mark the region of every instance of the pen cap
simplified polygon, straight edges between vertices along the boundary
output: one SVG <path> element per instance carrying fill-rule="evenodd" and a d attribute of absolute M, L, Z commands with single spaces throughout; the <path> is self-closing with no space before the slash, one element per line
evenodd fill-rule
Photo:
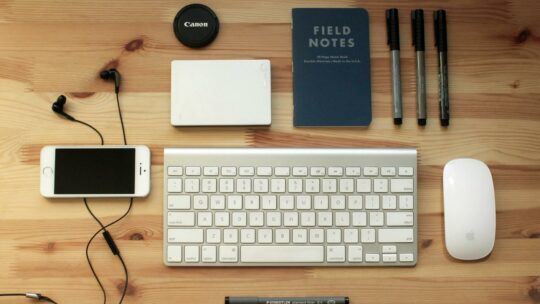
<path fill-rule="evenodd" d="M 387 44 L 390 46 L 390 50 L 400 50 L 399 31 L 399 20 L 398 9 L 393 8 L 386 10 L 387 40 Z"/>
<path fill-rule="evenodd" d="M 415 51 L 425 51 L 424 25 L 424 14 L 422 9 L 418 9 L 411 11 L 412 39 L 412 44 L 415 48 Z"/>
<path fill-rule="evenodd" d="M 435 45 L 438 49 L 439 52 L 447 52 L 447 31 L 446 14 L 445 10 L 439 10 L 434 12 L 434 19 L 435 41 Z"/>

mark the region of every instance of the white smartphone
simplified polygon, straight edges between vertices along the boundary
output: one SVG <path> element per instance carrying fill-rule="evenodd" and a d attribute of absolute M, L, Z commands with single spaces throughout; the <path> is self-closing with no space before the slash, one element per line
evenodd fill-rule
<path fill-rule="evenodd" d="M 148 147 L 140 145 L 124 146 L 106 145 L 108 146 L 44 146 L 41 151 L 40 173 L 41 179 L 40 188 L 41 194 L 45 197 L 57 198 L 80 197 L 143 197 L 148 195 L 150 190 L 150 151 Z"/>

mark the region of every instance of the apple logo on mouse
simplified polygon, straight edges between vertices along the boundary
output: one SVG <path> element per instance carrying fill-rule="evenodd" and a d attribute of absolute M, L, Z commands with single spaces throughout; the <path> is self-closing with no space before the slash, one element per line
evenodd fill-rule
<path fill-rule="evenodd" d="M 470 241 L 474 241 L 475 239 L 475 234 L 473 230 L 470 230 L 470 231 L 466 233 L 466 239 Z"/>

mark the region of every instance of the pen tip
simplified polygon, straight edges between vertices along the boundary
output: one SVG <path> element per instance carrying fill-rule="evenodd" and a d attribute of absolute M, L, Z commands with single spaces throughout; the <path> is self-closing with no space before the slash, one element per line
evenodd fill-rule
<path fill-rule="evenodd" d="M 425 120 L 427 119 L 418 119 L 418 125 L 423 126 L 425 126 L 427 121 Z"/>
<path fill-rule="evenodd" d="M 449 126 L 449 119 L 441 119 L 441 126 Z"/>
<path fill-rule="evenodd" d="M 394 118 L 394 124 L 397 125 L 401 125 L 402 123 L 402 118 Z"/>

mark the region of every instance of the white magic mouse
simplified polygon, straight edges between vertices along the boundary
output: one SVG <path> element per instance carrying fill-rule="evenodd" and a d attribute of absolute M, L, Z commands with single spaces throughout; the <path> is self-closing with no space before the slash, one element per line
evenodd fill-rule
<path fill-rule="evenodd" d="M 495 240 L 496 222 L 495 196 L 492 175 L 486 164 L 481 161 L 473 159 L 455 159 L 447 163 L 444 168 L 443 178 L 445 241 L 447 250 L 452 257 L 462 260 L 476 260 L 486 257 L 493 249 Z"/>

